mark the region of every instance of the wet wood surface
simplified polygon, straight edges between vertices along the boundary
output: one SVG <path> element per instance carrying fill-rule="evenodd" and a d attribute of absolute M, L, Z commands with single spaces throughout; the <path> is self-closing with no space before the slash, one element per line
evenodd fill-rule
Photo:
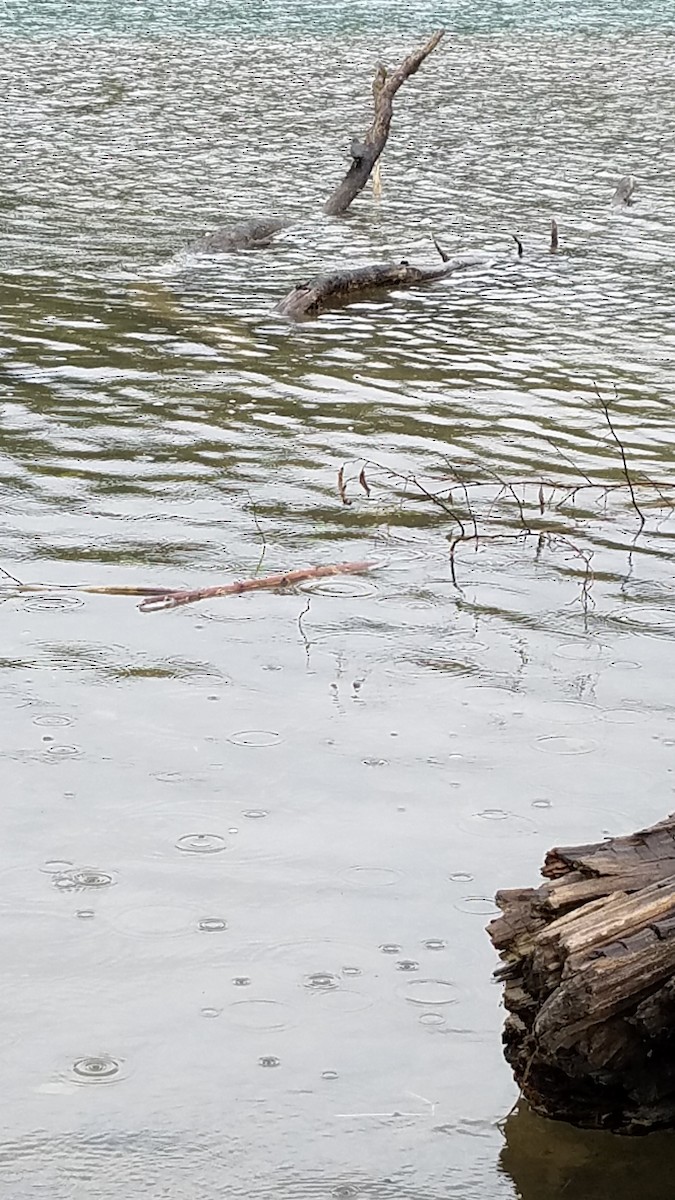
<path fill-rule="evenodd" d="M 500 891 L 495 899 L 503 915 L 490 924 L 488 933 L 503 962 L 496 975 L 504 982 L 504 1004 L 508 1014 L 503 1035 L 505 1054 L 524 1096 L 537 1112 L 581 1126 L 639 1134 L 662 1128 L 675 1128 L 675 815 L 633 835 L 593 844 L 551 849 L 541 870 L 546 880 L 540 887 Z"/>

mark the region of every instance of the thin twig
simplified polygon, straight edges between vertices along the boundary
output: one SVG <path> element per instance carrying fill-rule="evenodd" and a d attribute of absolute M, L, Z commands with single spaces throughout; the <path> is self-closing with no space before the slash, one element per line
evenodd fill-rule
<path fill-rule="evenodd" d="M 0 573 L 6 578 L 10 580 L 21 587 L 25 586 L 20 580 L 9 572 L 4 567 L 0 566 Z"/>
<path fill-rule="evenodd" d="M 369 499 L 371 494 L 371 490 L 369 485 L 366 479 L 365 470 L 365 465 L 361 470 L 359 477 L 359 483 L 363 489 Z"/>
<path fill-rule="evenodd" d="M 344 465 L 338 470 L 337 481 L 338 492 L 342 503 L 346 506 L 351 506 L 351 501 L 347 498 L 344 474 Z"/>
<path fill-rule="evenodd" d="M 619 450 L 622 462 L 624 473 L 630 494 L 633 507 L 640 521 L 640 532 L 646 523 L 646 519 L 638 504 L 632 482 L 629 472 L 627 460 L 624 448 L 617 434 L 609 412 L 609 404 L 603 397 L 597 384 L 594 381 L 594 390 L 604 414 L 608 426 L 611 434 Z"/>
<path fill-rule="evenodd" d="M 441 247 L 436 237 L 432 234 L 432 239 L 435 247 L 444 262 L 448 262 L 451 256 Z"/>

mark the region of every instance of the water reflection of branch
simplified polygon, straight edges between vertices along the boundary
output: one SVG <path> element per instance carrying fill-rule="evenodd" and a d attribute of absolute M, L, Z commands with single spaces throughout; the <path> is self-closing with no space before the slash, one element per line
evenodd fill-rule
<path fill-rule="evenodd" d="M 267 543 L 265 535 L 259 521 L 254 503 L 249 492 L 249 508 L 252 515 L 254 524 L 261 540 L 262 548 L 254 574 L 256 576 L 258 576 L 262 566 L 267 550 Z"/>
<path fill-rule="evenodd" d="M 544 530 L 538 531 L 525 529 L 517 533 L 486 533 L 475 535 L 468 534 L 455 536 L 450 542 L 449 553 L 450 571 L 453 584 L 459 592 L 463 591 L 458 582 L 456 560 L 457 550 L 461 545 L 473 543 L 477 549 L 479 544 L 506 544 L 523 543 L 536 538 L 535 561 L 539 560 L 545 547 L 552 549 L 558 546 L 568 548 L 583 564 L 583 570 L 580 594 L 578 598 L 585 616 L 595 605 L 591 590 L 594 582 L 594 574 L 592 566 L 593 551 L 584 549 L 567 537 L 556 532 Z"/>
<path fill-rule="evenodd" d="M 534 561 L 539 561 L 546 550 L 567 548 L 581 564 L 581 590 L 577 599 L 586 617 L 595 604 L 592 589 L 595 578 L 593 568 L 594 550 L 584 545 L 584 518 L 590 517 L 598 502 L 603 502 L 607 511 L 609 497 L 619 497 L 627 491 L 631 507 L 640 517 L 639 538 L 646 519 L 637 499 L 641 490 L 652 507 L 663 506 L 672 512 L 675 483 L 646 479 L 635 480 L 622 453 L 624 480 L 609 482 L 596 479 L 579 469 L 565 452 L 555 447 L 561 457 L 579 472 L 578 482 L 570 478 L 510 479 L 495 471 L 486 470 L 489 478 L 468 477 L 464 469 L 456 467 L 447 455 L 442 455 L 442 476 L 425 476 L 424 481 L 412 472 L 403 472 L 369 459 L 357 466 L 355 476 L 362 483 L 367 468 L 369 482 L 367 494 L 370 502 L 396 497 L 400 511 L 417 499 L 431 504 L 452 519 L 452 528 L 445 535 L 449 545 L 449 567 L 452 585 L 464 595 L 460 582 L 460 549 L 466 545 L 475 549 L 493 543 L 534 541 Z M 582 493 L 588 494 L 587 511 L 576 508 L 575 529 L 547 528 L 546 513 L 554 517 Z M 642 552 L 659 553 L 654 547 L 644 545 Z M 622 450 L 618 436 L 608 413 L 615 440 Z M 517 521 L 512 516 L 512 504 L 517 509 Z"/>
<path fill-rule="evenodd" d="M 0 572 L 6 579 L 10 580 L 14 583 L 21 587 L 24 586 L 23 582 L 13 575 L 3 567 L 0 566 Z"/>
<path fill-rule="evenodd" d="M 582 476 L 589 485 L 594 486 L 594 481 L 575 463 L 573 459 L 564 452 L 552 439 L 545 437 L 544 439 L 555 451 L 560 457 L 572 467 L 575 472 Z"/>
<path fill-rule="evenodd" d="M 306 615 L 310 612 L 311 604 L 311 596 L 308 596 L 305 607 L 299 614 L 297 620 L 297 626 L 304 644 L 308 668 L 310 666 L 311 648 L 311 644 L 305 632 L 303 620 Z"/>

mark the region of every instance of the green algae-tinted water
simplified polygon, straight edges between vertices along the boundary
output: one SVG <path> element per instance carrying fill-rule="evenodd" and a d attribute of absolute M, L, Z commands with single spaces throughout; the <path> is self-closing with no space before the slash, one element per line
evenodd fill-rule
<path fill-rule="evenodd" d="M 0 15 L 3 171 L 0 187 L 0 367 L 2 371 L 0 564 L 16 578 L 50 585 L 40 594 L 3 590 L 0 707 L 2 726 L 3 1105 L 0 1181 L 12 1200 L 252 1197 L 507 1198 L 670 1197 L 671 1140 L 625 1144 L 551 1127 L 512 1109 L 516 1093 L 500 1052 L 501 1009 L 485 927 L 496 887 L 532 883 L 548 845 L 602 838 L 658 819 L 673 807 L 672 410 L 673 406 L 674 40 L 661 5 L 246 4 L 6 3 Z M 315 271 L 381 259 L 434 260 L 433 234 L 452 250 L 488 250 L 491 267 L 424 290 L 371 299 L 294 329 L 274 316 L 276 299 Z M 320 204 L 345 167 L 350 134 L 366 129 L 371 72 L 381 56 L 393 63 L 443 21 L 449 37 L 399 95 L 378 205 L 367 192 L 342 222 L 323 219 Z M 144 616 L 133 600 L 64 591 L 68 584 L 194 586 L 341 558 L 374 558 L 377 571 L 283 595 L 259 594 Z M 293 222 L 269 250 L 216 260 L 184 252 L 191 239 L 216 224 L 275 210 Z M 596 397 L 608 397 L 647 519 L 640 537 L 619 458 Z M 638 177 L 637 204 L 622 212 L 608 206 L 619 178 Z M 448 549 L 460 526 L 481 536 L 457 549 L 454 585 Z M 561 254 L 548 254 L 550 217 L 561 227 Z M 343 466 L 351 505 L 342 505 L 336 480 Z"/>

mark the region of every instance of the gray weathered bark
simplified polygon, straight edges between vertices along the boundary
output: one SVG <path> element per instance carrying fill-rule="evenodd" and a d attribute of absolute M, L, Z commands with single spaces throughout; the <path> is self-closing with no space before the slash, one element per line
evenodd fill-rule
<path fill-rule="evenodd" d="M 192 251 L 207 253 L 221 253 L 239 250 L 261 248 L 269 245 L 275 234 L 286 226 L 287 222 L 274 218 L 253 218 L 233 225 L 220 228 L 191 244 L 188 249 Z"/>
<path fill-rule="evenodd" d="M 299 284 L 278 303 L 277 311 L 291 320 L 299 320 L 315 317 L 326 308 L 356 299 L 373 291 L 417 286 L 441 279 L 457 271 L 474 266 L 485 266 L 490 260 L 488 256 L 477 254 L 466 254 L 447 259 L 442 265 L 426 268 L 413 267 L 405 261 L 398 264 L 376 264 L 317 276 L 306 282 Z"/>

